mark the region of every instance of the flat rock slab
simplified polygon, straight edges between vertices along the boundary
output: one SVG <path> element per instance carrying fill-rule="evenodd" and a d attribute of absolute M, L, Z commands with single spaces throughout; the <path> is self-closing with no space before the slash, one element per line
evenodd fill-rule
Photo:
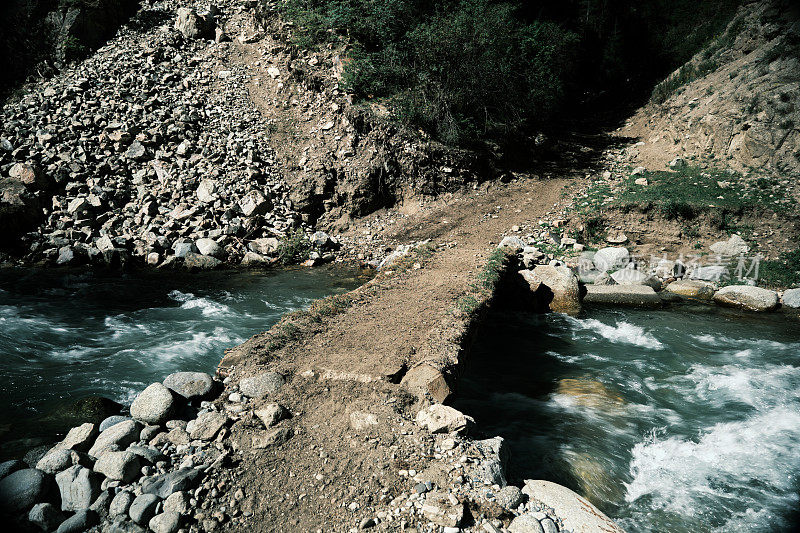
<path fill-rule="evenodd" d="M 161 475 L 145 480 L 142 484 L 142 492 L 148 494 L 154 494 L 163 499 L 178 491 L 185 491 L 193 488 L 203 475 L 203 470 L 192 468 L 182 468 L 176 471 Z"/>
<path fill-rule="evenodd" d="M 644 285 L 586 285 L 587 291 L 583 298 L 583 302 L 589 304 L 598 304 L 653 308 L 662 306 L 661 298 L 651 287 Z"/>
<path fill-rule="evenodd" d="M 107 451 L 101 455 L 94 465 L 94 471 L 99 473 L 110 479 L 128 483 L 134 480 L 140 473 L 140 460 L 138 455 L 128 451 L 114 452 L 116 451 Z"/>
<path fill-rule="evenodd" d="M 714 296 L 714 301 L 721 305 L 753 311 L 757 311 L 761 312 L 774 310 L 778 304 L 778 297 L 776 292 L 758 287 L 743 285 L 732 285 L 720 289 Z"/>
<path fill-rule="evenodd" d="M 137 422 L 133 420 L 125 420 L 105 430 L 99 435 L 87 454 L 93 457 L 97 457 L 104 451 L 117 448 L 123 449 L 138 440 L 141 430 L 141 425 Z"/>
<path fill-rule="evenodd" d="M 598 532 L 611 533 L 625 533 L 620 527 L 586 499 L 569 489 L 558 484 L 542 480 L 526 480 L 525 487 L 521 490 L 533 501 L 540 502 L 546 506 L 552 508 L 556 515 L 563 521 L 564 529 L 577 533 L 594 533 Z"/>

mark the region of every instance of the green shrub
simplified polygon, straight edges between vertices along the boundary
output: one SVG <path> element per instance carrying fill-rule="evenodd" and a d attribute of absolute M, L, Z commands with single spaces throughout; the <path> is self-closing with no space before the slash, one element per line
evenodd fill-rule
<path fill-rule="evenodd" d="M 762 261 L 759 266 L 759 282 L 764 285 L 772 287 L 781 288 L 800 286 L 800 248 L 792 251 L 782 253 L 779 259 L 773 260 Z"/>
<path fill-rule="evenodd" d="M 312 247 L 310 240 L 301 229 L 294 229 L 289 231 L 286 235 L 280 242 L 278 248 L 278 262 L 283 265 L 294 264 L 306 259 Z"/>

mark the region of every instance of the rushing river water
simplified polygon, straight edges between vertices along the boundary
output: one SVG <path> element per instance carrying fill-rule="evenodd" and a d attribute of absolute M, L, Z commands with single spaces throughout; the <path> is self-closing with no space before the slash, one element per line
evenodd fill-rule
<path fill-rule="evenodd" d="M 53 429 L 37 422 L 40 416 L 82 396 L 99 395 L 126 404 L 147 385 L 181 369 L 213 372 L 225 350 L 272 326 L 284 312 L 307 306 L 314 299 L 350 289 L 366 281 L 357 270 L 329 267 L 310 269 L 286 270 L 266 274 L 249 272 L 212 272 L 192 275 L 169 273 L 96 274 L 38 270 L 0 270 L 0 406 L 0 441 L 5 455 L 36 442 L 21 437 L 44 436 Z"/>
<path fill-rule="evenodd" d="M 795 531 L 797 520 L 800 462 L 800 323 L 775 314 L 767 316 L 741 316 L 723 310 L 660 311 L 596 310 L 578 318 L 552 314 L 543 316 L 499 312 L 483 328 L 463 380 L 456 407 L 474 416 L 482 433 L 507 437 L 511 453 L 510 478 L 517 483 L 526 478 L 557 481 L 588 497 L 629 532 L 707 532 Z"/>

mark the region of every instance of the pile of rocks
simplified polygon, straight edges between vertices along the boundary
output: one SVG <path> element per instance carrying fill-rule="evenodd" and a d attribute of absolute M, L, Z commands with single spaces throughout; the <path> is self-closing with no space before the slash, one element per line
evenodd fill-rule
<path fill-rule="evenodd" d="M 198 268 L 209 268 L 224 263 L 266 264 L 275 257 L 278 241 L 302 222 L 289 199 L 287 188 L 273 167 L 273 154 L 268 147 L 269 124 L 249 102 L 243 70 L 225 66 L 232 47 L 221 28 L 226 18 L 242 8 L 237 2 L 223 1 L 208 13 L 197 13 L 184 1 L 163 1 L 141 11 L 116 37 L 85 61 L 32 88 L 19 101 L 7 104 L 0 112 L 0 179 L 18 184 L 17 188 L 5 187 L 0 210 L 3 226 L 21 231 L 18 220 L 36 218 L 39 226 L 21 236 L 27 259 L 69 264 L 126 262 L 130 257 L 154 265 L 181 263 Z"/>
<path fill-rule="evenodd" d="M 167 377 L 164 382 L 151 384 L 137 396 L 130 408 L 130 416 L 111 416 L 100 424 L 86 423 L 71 429 L 63 440 L 50 449 L 32 466 L 27 467 L 21 461 L 13 460 L 0 465 L 0 508 L 4 514 L 11 515 L 20 527 L 29 529 L 32 524 L 46 531 L 56 530 L 60 533 L 85 530 L 102 523 L 101 530 L 142 531 L 147 528 L 158 533 L 172 533 L 189 524 L 196 508 L 207 508 L 210 503 L 203 503 L 216 488 L 207 476 L 222 466 L 231 453 L 223 441 L 229 419 L 227 414 L 217 411 L 207 399 L 219 392 L 221 385 L 208 374 L 197 372 L 178 372 Z"/>
<path fill-rule="evenodd" d="M 741 258 L 750 248 L 739 235 L 734 235 L 728 240 L 715 243 L 710 248 L 719 260 L 717 264 L 687 264 L 679 260 L 660 258 L 644 261 L 633 257 L 626 247 L 605 247 L 595 252 L 585 251 L 572 258 L 557 257 L 540 251 L 537 241 L 513 236 L 505 237 L 497 246 L 516 254 L 524 269 L 518 271 L 517 284 L 528 289 L 518 295 L 521 304 L 540 311 L 575 312 L 580 309 L 581 302 L 644 307 L 658 307 L 666 302 L 687 299 L 710 302 L 751 311 L 773 311 L 781 305 L 788 308 L 800 308 L 800 289 L 789 289 L 781 293 L 754 286 L 754 280 L 742 279 L 748 283 L 721 286 L 734 277 L 732 259 Z"/>

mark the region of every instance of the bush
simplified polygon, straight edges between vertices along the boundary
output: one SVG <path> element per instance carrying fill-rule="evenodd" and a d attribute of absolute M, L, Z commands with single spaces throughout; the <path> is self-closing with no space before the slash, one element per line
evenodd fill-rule
<path fill-rule="evenodd" d="M 279 244 L 278 249 L 278 262 L 283 265 L 294 264 L 307 259 L 308 255 L 312 248 L 311 242 L 305 234 L 302 229 L 294 229 L 289 231 Z"/>

